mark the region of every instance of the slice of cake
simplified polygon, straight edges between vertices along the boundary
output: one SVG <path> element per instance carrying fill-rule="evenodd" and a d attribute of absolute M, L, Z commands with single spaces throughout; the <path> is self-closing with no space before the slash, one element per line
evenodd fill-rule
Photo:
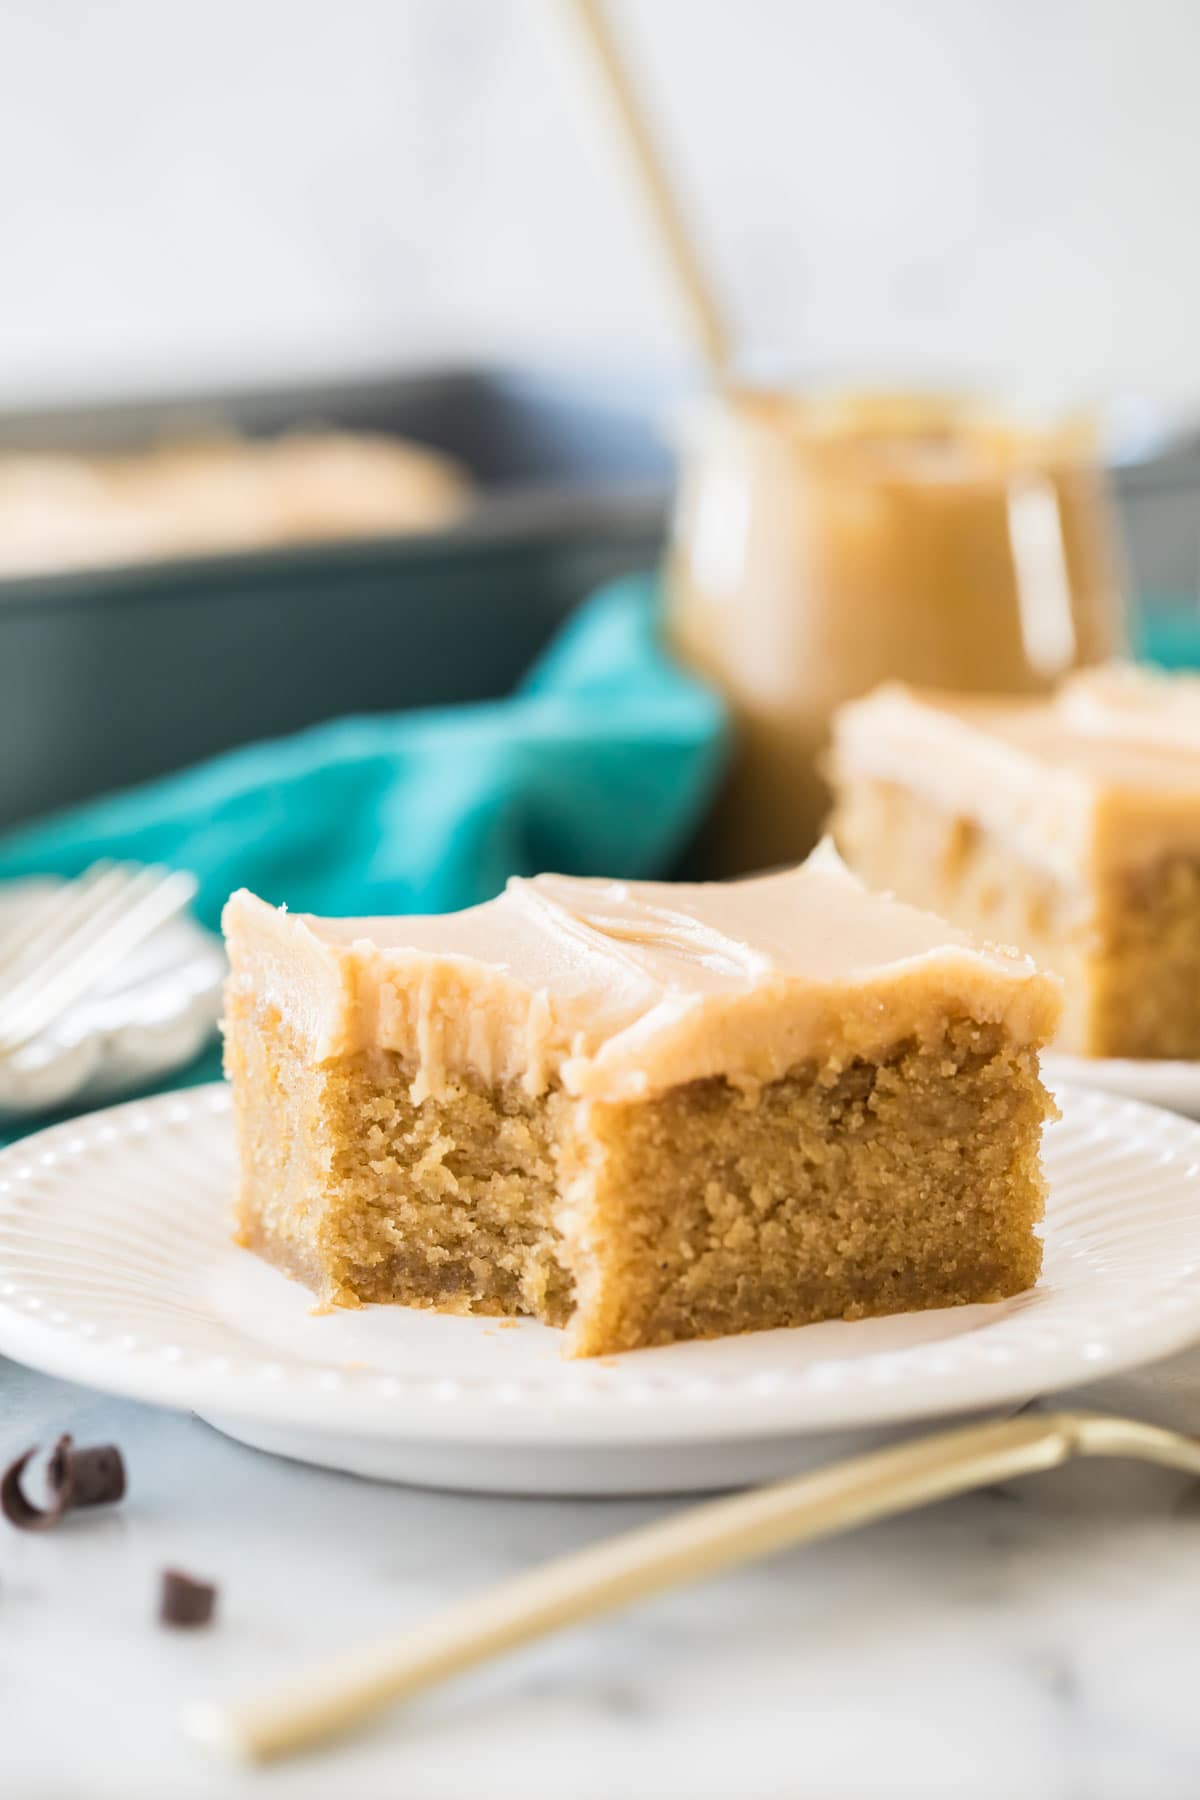
<path fill-rule="evenodd" d="M 241 891 L 224 914 L 231 960 L 225 1040 L 240 1150 L 239 1238 L 333 1303 L 396 1302 L 466 1312 L 533 1315 L 566 1329 L 569 1354 L 588 1355 L 767 1327 L 998 1299 L 1028 1287 L 1040 1269 L 1040 1128 L 1050 1109 L 1036 1059 L 1058 1016 L 1057 984 L 1015 953 L 981 949 L 938 920 L 865 890 L 827 850 L 794 872 L 728 885 L 630 884 L 549 876 L 513 881 L 499 899 L 455 915 L 330 921 L 280 912 Z"/>
<path fill-rule="evenodd" d="M 1071 678 L 1049 701 L 1000 701 L 922 694 L 891 686 L 842 709 L 835 722 L 831 770 L 835 791 L 834 828 L 839 847 L 864 878 L 984 936 L 1018 944 L 1065 979 L 1067 996 L 1059 1042 L 1063 1048 L 1096 1056 L 1200 1057 L 1200 680 L 1112 666 Z"/>

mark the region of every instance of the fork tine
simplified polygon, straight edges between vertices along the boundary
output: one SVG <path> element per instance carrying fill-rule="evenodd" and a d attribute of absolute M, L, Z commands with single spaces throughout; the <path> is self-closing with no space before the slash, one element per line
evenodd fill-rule
<path fill-rule="evenodd" d="M 89 866 L 79 877 L 61 884 L 42 897 L 17 924 L 0 933 L 0 982 L 12 980 L 14 972 L 33 959 L 43 943 L 57 941 L 64 931 L 72 929 L 77 918 L 84 916 L 95 900 L 96 893 L 109 883 L 118 866 L 109 858 Z"/>
<path fill-rule="evenodd" d="M 184 874 L 180 881 L 160 866 L 139 867 L 122 864 L 115 872 L 116 882 L 108 886 L 68 933 L 60 937 L 49 954 L 5 991 L 0 991 L 0 1027 L 5 1026 L 31 1002 L 88 962 L 104 960 L 113 934 L 123 935 L 126 919 L 141 920 L 143 904 L 165 887 L 171 894 L 192 888 L 192 878 Z"/>
<path fill-rule="evenodd" d="M 43 988 L 59 969 L 74 959 L 146 887 L 147 879 L 158 880 L 162 871 L 145 869 L 137 865 L 116 864 L 80 898 L 65 918 L 60 918 L 56 931 L 39 933 L 34 949 L 23 956 L 14 977 L 0 986 L 0 1018 L 8 1014 L 30 994 Z"/>
<path fill-rule="evenodd" d="M 88 970 L 89 984 L 99 972 L 97 957 L 110 930 L 146 889 L 145 873 L 122 868 L 115 884 L 109 885 L 92 909 L 84 912 L 33 967 L 23 965 L 18 979 L 0 998 L 0 1052 L 26 1040 L 36 1025 L 51 1016 Z"/>
<path fill-rule="evenodd" d="M 0 1056 L 28 1042 L 55 1017 L 90 990 L 100 978 L 191 900 L 198 882 L 191 873 L 154 867 L 138 871 L 128 882 L 123 893 L 108 898 L 100 910 L 71 940 L 69 951 L 54 958 L 49 971 L 43 969 L 41 978 L 24 978 L 0 1007 Z"/>

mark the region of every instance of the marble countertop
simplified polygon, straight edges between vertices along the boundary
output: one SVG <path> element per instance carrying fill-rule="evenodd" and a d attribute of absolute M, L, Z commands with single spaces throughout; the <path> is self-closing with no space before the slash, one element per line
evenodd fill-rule
<path fill-rule="evenodd" d="M 276 1460 L 236 1445 L 194 1419 L 102 1397 L 0 1361 L 0 1455 L 70 1429 L 81 1442 L 119 1441 L 131 1474 L 126 1504 L 41 1537 L 0 1527 L 0 1793 L 18 1800 L 277 1800 L 681 1800 L 875 1800 L 881 1796 L 998 1800 L 1191 1800 L 1200 1789 L 1200 1493 L 1172 1474 L 1124 1464 L 1079 1464 L 775 1559 L 527 1649 L 418 1701 L 348 1743 L 263 1771 L 238 1771 L 182 1741 L 175 1722 L 182 1703 L 276 1677 L 309 1655 L 366 1638 L 506 1574 L 688 1502 L 492 1499 L 381 1486 Z M 1186 1428 L 1200 1422 L 1200 1351 L 1141 1376 L 1110 1381 L 1075 1399 Z M 210 1632 L 170 1635 L 153 1623 L 158 1573 L 167 1564 L 220 1581 L 221 1618 Z"/>

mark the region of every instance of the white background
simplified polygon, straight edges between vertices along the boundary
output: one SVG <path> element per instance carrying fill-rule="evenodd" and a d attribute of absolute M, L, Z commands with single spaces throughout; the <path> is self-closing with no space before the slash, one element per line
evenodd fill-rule
<path fill-rule="evenodd" d="M 4 0 L 0 8 L 0 404 L 30 396 L 386 365 L 460 351 L 653 365 L 671 359 L 680 343 L 671 297 L 613 147 L 607 115 L 558 0 Z M 845 374 L 938 374 L 1073 396 L 1135 391 L 1177 403 L 1200 397 L 1200 4 L 1170 0 L 612 0 L 749 353 Z"/>

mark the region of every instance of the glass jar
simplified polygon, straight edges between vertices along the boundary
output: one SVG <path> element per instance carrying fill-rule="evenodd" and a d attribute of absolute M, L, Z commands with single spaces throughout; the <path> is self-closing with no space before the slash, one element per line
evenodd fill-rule
<path fill-rule="evenodd" d="M 746 391 L 712 403 L 685 434 L 681 481 L 666 580 L 668 636 L 680 657 L 724 691 L 737 734 L 734 763 L 702 853 L 707 873 L 736 874 L 797 859 L 817 840 L 828 801 L 819 765 L 833 709 L 888 679 L 958 691 L 1033 693 L 1052 687 L 1068 670 L 1119 654 L 1125 643 L 1121 566 L 1112 504 L 1091 431 L 1071 422 L 1038 431 L 949 400 L 903 396 L 812 398 Z"/>

